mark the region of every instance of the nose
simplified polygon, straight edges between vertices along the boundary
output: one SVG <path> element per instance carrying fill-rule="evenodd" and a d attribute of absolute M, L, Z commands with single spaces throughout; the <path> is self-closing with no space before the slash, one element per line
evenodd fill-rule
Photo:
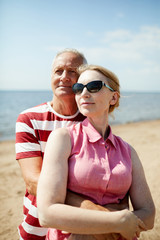
<path fill-rule="evenodd" d="M 68 81 L 69 80 L 69 76 L 67 71 L 65 70 L 63 70 L 63 72 L 60 78 L 60 80 L 64 81 Z"/>
<path fill-rule="evenodd" d="M 81 96 L 85 97 L 89 97 L 90 94 L 88 90 L 87 91 L 87 87 L 84 87 L 82 92 L 81 95 Z"/>

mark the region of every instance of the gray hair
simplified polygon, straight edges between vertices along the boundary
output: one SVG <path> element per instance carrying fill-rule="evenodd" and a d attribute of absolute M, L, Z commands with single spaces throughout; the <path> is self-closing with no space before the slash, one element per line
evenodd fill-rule
<path fill-rule="evenodd" d="M 66 52 L 70 53 L 73 53 L 77 55 L 77 57 L 79 57 L 83 60 L 83 64 L 87 64 L 87 61 L 84 55 L 84 54 L 73 48 L 66 48 L 66 49 L 59 51 L 56 55 L 53 61 L 53 63 L 55 59 L 60 55 L 64 53 L 68 53 Z"/>

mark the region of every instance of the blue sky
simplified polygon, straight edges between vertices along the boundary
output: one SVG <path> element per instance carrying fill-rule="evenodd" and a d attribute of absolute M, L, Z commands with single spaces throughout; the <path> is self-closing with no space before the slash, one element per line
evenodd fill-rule
<path fill-rule="evenodd" d="M 88 63 L 101 65 L 111 70 L 120 78 L 121 90 L 134 91 L 160 91 L 160 0 L 98 0 L 38 0 L 0 0 L 0 29 L 1 33 L 0 42 L 0 89 L 19 90 L 23 89 L 30 90 L 46 90 L 50 89 L 51 64 L 56 52 L 65 48 L 75 48 L 83 52 L 87 59 Z"/>

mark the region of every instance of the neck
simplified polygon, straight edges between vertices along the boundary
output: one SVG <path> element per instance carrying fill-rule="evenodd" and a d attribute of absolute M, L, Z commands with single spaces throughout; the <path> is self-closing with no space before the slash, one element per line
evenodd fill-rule
<path fill-rule="evenodd" d="M 67 116 L 74 115 L 77 111 L 77 105 L 75 101 L 75 99 L 60 99 L 54 96 L 51 102 L 50 103 L 53 109 L 58 113 L 62 115 Z"/>
<path fill-rule="evenodd" d="M 109 134 L 108 130 L 109 132 L 108 117 L 109 116 L 105 117 L 107 116 L 101 117 L 100 116 L 96 118 L 95 117 L 93 118 L 88 117 L 88 119 L 94 127 L 100 134 L 105 140 L 108 136 Z"/>

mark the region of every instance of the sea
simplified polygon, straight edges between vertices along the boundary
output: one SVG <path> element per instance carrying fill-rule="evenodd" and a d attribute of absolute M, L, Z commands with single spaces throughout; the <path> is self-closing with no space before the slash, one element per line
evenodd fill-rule
<path fill-rule="evenodd" d="M 44 102 L 50 101 L 52 99 L 53 95 L 52 91 L 0 91 L 0 105 L 1 109 L 0 114 L 0 141 L 11 140 L 15 140 L 15 126 L 17 118 L 20 112 L 26 109 L 40 104 Z M 160 119 L 160 92 L 122 92 L 121 95 L 119 108 L 114 111 L 114 117 L 109 117 L 109 123 L 112 125 L 129 123 L 143 121 Z"/>

